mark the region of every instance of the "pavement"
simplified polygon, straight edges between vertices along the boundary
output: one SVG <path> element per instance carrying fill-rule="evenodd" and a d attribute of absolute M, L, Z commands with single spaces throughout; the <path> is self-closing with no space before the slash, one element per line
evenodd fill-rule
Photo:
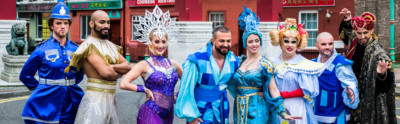
<path fill-rule="evenodd" d="M 10 83 L 0 79 L 0 99 L 14 97 L 29 95 L 31 92 L 31 90 L 30 92 L 23 83 Z"/>
<path fill-rule="evenodd" d="M 21 83 L 12 83 L 6 82 L 2 80 L 0 80 L 0 99 L 2 99 L 14 97 L 29 95 L 31 92 Z M 395 91 L 395 95 L 399 97 L 400 95 L 400 67 L 396 67 L 398 68 L 395 68 L 395 81 L 397 82 L 396 84 Z M 83 85 L 85 84 L 81 84 L 79 85 Z M 85 77 L 84 81 L 86 79 Z M 86 87 L 84 86 L 83 86 L 81 87 Z M 133 65 L 132 63 L 131 65 Z"/>

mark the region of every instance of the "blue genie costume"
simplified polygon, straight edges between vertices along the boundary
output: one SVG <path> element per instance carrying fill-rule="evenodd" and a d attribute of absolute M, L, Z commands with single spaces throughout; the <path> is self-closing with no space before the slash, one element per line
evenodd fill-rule
<path fill-rule="evenodd" d="M 324 63 L 326 67 L 322 75 L 318 77 L 320 94 L 315 98 L 314 110 L 317 121 L 321 123 L 328 123 L 343 124 L 347 123 L 346 121 L 350 120 L 350 115 L 349 108 L 356 109 L 360 101 L 359 96 L 357 85 L 357 79 L 353 72 L 352 65 L 353 61 L 347 59 L 341 55 L 337 54 L 335 48 L 331 57 Z M 346 92 L 346 87 L 353 91 L 355 99 L 353 103 L 350 102 L 352 101 Z M 318 58 L 311 60 L 317 62 L 321 62 L 321 55 L 319 55 Z"/>
<path fill-rule="evenodd" d="M 259 64 L 255 69 L 251 69 L 244 72 L 239 69 L 237 69 L 234 75 L 229 84 L 228 88 L 231 94 L 235 98 L 234 109 L 234 118 L 235 124 L 266 124 L 270 123 L 272 124 L 279 123 L 278 113 L 283 117 L 286 113 L 283 106 L 283 98 L 281 97 L 271 98 L 268 87 L 270 82 L 272 79 L 274 69 L 273 65 L 271 61 L 265 57 L 263 58 L 259 60 Z M 259 20 L 254 12 L 247 8 L 243 6 L 244 10 L 240 16 L 238 20 L 239 21 L 240 29 L 245 31 L 242 38 L 244 47 L 246 48 L 246 42 L 249 35 L 254 34 L 258 36 L 261 42 L 262 35 L 258 30 Z M 243 56 L 240 63 L 241 64 L 247 57 Z M 264 94 L 264 98 L 263 98 L 258 94 Z M 262 42 L 259 43 L 262 45 Z"/>
<path fill-rule="evenodd" d="M 52 37 L 38 45 L 29 58 L 23 68 L 20 75 L 20 79 L 28 88 L 33 91 L 26 103 L 22 113 L 22 117 L 25 121 L 25 123 L 74 123 L 77 110 L 84 93 L 81 88 L 77 85 L 83 78 L 83 71 L 69 73 L 65 75 L 64 70 L 68 65 L 73 54 L 79 46 L 67 38 L 65 45 L 61 46 L 59 41 Z M 50 18 L 59 19 L 70 19 L 68 8 L 64 3 L 58 3 L 53 9 Z M 39 80 L 33 78 L 38 70 Z"/>
<path fill-rule="evenodd" d="M 180 118 L 185 118 L 189 122 L 197 118 L 201 118 L 204 122 L 202 123 L 208 124 L 212 123 L 213 124 L 219 123 L 220 124 L 229 124 L 228 114 L 229 116 L 229 101 L 228 101 L 226 88 L 229 81 L 238 67 L 239 60 L 230 50 L 226 55 L 224 65 L 222 69 L 220 70 L 212 54 L 213 43 L 211 41 L 205 48 L 201 48 L 198 52 L 189 55 L 183 66 L 184 71 L 183 72 L 180 84 L 179 92 L 174 111 L 175 115 Z"/>

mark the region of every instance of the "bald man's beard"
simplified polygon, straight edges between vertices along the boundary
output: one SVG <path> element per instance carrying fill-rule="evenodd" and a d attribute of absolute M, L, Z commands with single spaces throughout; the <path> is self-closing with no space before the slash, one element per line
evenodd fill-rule
<path fill-rule="evenodd" d="M 100 38 L 104 40 L 109 38 L 109 32 L 110 32 L 109 28 L 106 27 L 99 30 L 97 30 L 97 27 L 95 22 L 94 24 L 94 29 L 95 33 L 97 33 L 100 37 Z M 109 31 L 105 34 L 102 34 L 102 30 L 103 31 L 105 30 Z"/>
<path fill-rule="evenodd" d="M 333 50 L 327 49 L 323 49 L 325 50 L 320 50 L 319 53 L 324 56 L 327 57 L 328 57 L 332 56 L 333 52 Z M 327 52 L 328 52 L 329 50 L 329 54 L 324 53 Z"/>

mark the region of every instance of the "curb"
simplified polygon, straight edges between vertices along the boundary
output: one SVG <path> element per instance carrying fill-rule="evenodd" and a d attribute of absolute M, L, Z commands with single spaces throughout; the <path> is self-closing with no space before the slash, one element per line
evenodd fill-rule
<path fill-rule="evenodd" d="M 0 98 L 8 98 L 13 97 L 24 96 L 32 94 L 31 93 L 31 91 L 27 90 L 25 91 L 12 92 L 8 92 L 0 93 Z"/>
<path fill-rule="evenodd" d="M 396 97 L 400 96 L 400 92 L 395 92 L 395 97 Z"/>

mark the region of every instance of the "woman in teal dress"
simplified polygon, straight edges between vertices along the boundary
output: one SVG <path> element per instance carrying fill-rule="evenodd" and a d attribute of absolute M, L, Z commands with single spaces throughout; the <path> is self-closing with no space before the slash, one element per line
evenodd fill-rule
<path fill-rule="evenodd" d="M 259 24 L 257 18 L 256 14 L 244 6 L 244 10 L 238 20 L 239 21 L 240 29 L 245 31 L 243 35 L 243 44 L 247 51 L 247 57 L 242 56 L 240 66 L 238 70 L 237 69 L 229 84 L 228 88 L 231 94 L 235 98 L 234 109 L 234 120 L 235 124 L 268 124 L 266 123 L 274 124 L 279 123 L 278 116 L 279 115 L 284 119 L 293 120 L 294 117 L 287 115 L 285 110 L 283 107 L 283 100 L 275 83 L 273 76 L 274 67 L 271 61 L 265 57 L 262 57 L 258 52 L 262 43 L 262 36 L 257 28 Z"/>

